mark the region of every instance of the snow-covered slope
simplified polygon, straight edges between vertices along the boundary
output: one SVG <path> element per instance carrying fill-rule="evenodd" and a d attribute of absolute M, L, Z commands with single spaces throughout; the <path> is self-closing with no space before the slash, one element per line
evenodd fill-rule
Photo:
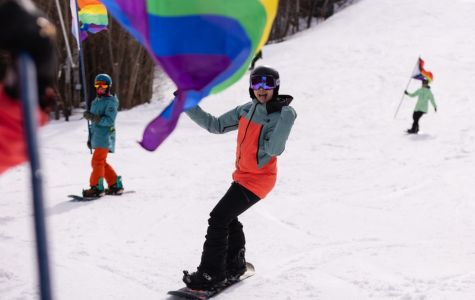
<path fill-rule="evenodd" d="M 247 259 L 256 265 L 257 276 L 222 294 L 220 299 L 475 299 L 475 197 L 473 191 L 475 172 L 475 109 L 470 88 L 475 81 L 475 0 L 361 0 L 318 26 L 290 38 L 286 42 L 265 47 L 263 63 L 276 67 L 281 73 L 281 92 L 292 94 L 298 115 L 284 154 L 279 159 L 279 181 L 270 195 L 242 216 L 247 236 Z M 89 183 L 90 155 L 86 145 L 86 122 L 77 114 L 70 123 L 53 122 L 42 130 L 42 146 L 53 286 L 57 299 L 167 299 L 166 291 L 181 286 L 181 269 L 195 269 L 199 261 L 209 212 L 230 185 L 234 162 L 235 133 L 210 135 L 184 116 L 172 136 L 154 153 L 145 152 L 137 144 L 146 123 L 156 115 L 163 103 L 157 101 L 119 114 L 117 153 L 110 156 L 110 162 L 123 177 L 125 186 L 137 193 L 85 203 L 69 203 L 66 195 L 79 192 Z M 0 176 L 0 299 L 34 299 L 38 297 L 28 171 L 25 165 Z M 439 108 L 436 114 L 432 110 L 421 119 L 421 135 L 409 136 L 403 133 L 410 126 L 415 99 L 405 98 L 397 118 L 393 117 L 418 55 L 426 59 L 426 67 L 434 73 L 433 91 Z M 248 100 L 247 77 L 226 91 L 204 100 L 201 107 L 218 115 Z M 160 81 L 170 94 L 174 86 Z M 421 83 L 413 82 L 408 90 L 414 91 Z M 157 94 L 161 100 L 170 96 Z"/>

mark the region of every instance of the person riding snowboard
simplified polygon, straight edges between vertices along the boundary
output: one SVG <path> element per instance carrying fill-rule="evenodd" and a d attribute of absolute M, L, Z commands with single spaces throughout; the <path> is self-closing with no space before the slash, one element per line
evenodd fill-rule
<path fill-rule="evenodd" d="M 407 133 L 412 134 L 417 134 L 419 130 L 419 121 L 423 114 L 428 113 L 428 102 L 430 101 L 436 113 L 437 111 L 437 106 L 435 102 L 434 97 L 430 89 L 429 82 L 427 79 L 422 79 L 422 87 L 413 93 L 409 93 L 407 90 L 403 92 L 410 97 L 419 97 L 415 107 L 413 115 L 413 123 L 411 129 L 407 129 Z"/>
<path fill-rule="evenodd" d="M 84 112 L 84 118 L 91 121 L 90 130 L 90 139 L 87 146 L 94 151 L 91 164 L 93 169 L 90 178 L 90 188 L 83 191 L 83 197 L 100 197 L 105 194 L 116 195 L 122 194 L 124 190 L 121 178 L 106 161 L 108 153 L 113 153 L 115 149 L 115 121 L 117 114 L 119 103 L 116 97 L 110 93 L 112 82 L 111 76 L 105 74 L 98 74 L 95 78 L 95 88 L 97 97 L 93 100 L 89 111 Z M 108 185 L 108 189 L 104 190 L 104 177 Z"/>
<path fill-rule="evenodd" d="M 223 285 L 228 281 L 236 280 L 246 271 L 245 248 L 245 237 L 242 224 L 238 221 L 238 216 L 262 199 L 272 190 L 276 182 L 277 170 L 277 157 L 283 153 L 285 145 L 297 115 L 294 109 L 289 105 L 294 97 L 287 95 L 279 95 L 279 74 L 274 68 L 259 66 L 250 75 L 250 84 L 249 91 L 252 101 L 237 107 L 218 117 L 210 115 L 197 106 L 187 111 L 187 115 L 201 127 L 212 133 L 221 134 L 237 130 L 236 168 L 232 176 L 233 182 L 228 190 L 210 213 L 209 223 L 200 263 L 196 272 L 191 273 L 184 271 L 183 280 L 188 288 L 195 290 L 213 290 Z"/>

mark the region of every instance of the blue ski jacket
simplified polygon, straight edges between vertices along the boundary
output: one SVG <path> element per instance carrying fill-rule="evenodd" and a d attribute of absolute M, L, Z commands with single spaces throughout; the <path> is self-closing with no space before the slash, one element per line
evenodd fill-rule
<path fill-rule="evenodd" d="M 90 126 L 91 138 L 91 146 L 93 149 L 100 148 L 108 148 L 111 153 L 115 151 L 115 121 L 118 111 L 119 103 L 116 97 L 110 94 L 109 96 L 97 97 L 92 101 L 90 112 L 101 117 L 98 122 L 92 122 Z"/>

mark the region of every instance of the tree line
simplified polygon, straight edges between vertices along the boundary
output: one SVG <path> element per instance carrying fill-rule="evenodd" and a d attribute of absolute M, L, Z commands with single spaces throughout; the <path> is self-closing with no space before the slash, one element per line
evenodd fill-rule
<path fill-rule="evenodd" d="M 156 71 L 153 60 L 149 56 L 145 49 L 136 41 L 116 22 L 110 16 L 108 29 L 88 37 L 83 43 L 83 57 L 85 68 L 84 72 L 86 85 L 85 90 L 81 83 L 82 70 L 78 67 L 80 59 L 77 44 L 71 33 L 71 12 L 68 1 L 60 1 L 62 6 L 58 12 L 56 1 L 46 0 L 33 0 L 37 5 L 46 13 L 51 21 L 55 23 L 58 29 L 57 48 L 59 61 L 57 66 L 58 72 L 56 88 L 60 99 L 55 110 L 55 116 L 58 120 L 62 115 L 67 121 L 73 109 L 84 105 L 83 99 L 91 100 L 94 96 L 92 85 L 95 75 L 99 73 L 110 73 L 114 81 L 112 91 L 118 96 L 121 109 L 127 109 L 150 101 L 153 93 L 153 83 Z M 314 21 L 324 20 L 334 14 L 336 10 L 357 0 L 280 0 L 277 15 L 269 39 L 269 43 L 280 42 L 290 35 L 310 27 Z M 59 13 L 62 14 L 67 34 L 66 38 L 70 45 L 74 66 L 69 61 L 65 38 L 62 33 Z"/>

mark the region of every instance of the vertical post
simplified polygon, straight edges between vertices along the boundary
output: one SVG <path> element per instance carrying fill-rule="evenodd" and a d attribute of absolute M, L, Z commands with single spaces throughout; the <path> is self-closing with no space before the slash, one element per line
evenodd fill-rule
<path fill-rule="evenodd" d="M 86 110 L 89 111 L 90 108 L 89 97 L 87 89 L 85 70 L 84 56 L 82 42 L 80 36 L 80 28 L 78 11 L 78 7 L 77 0 L 75 0 L 75 3 L 76 19 L 78 23 L 78 30 L 77 34 L 78 34 L 79 49 L 79 53 L 81 77 L 81 84 L 83 92 L 83 95 L 86 106 Z M 91 121 L 87 120 L 88 132 L 88 143 L 89 145 L 91 141 L 90 122 Z M 90 153 L 92 154 L 92 149 L 90 149 Z"/>
<path fill-rule="evenodd" d="M 36 128 L 38 123 L 37 117 L 38 95 L 36 68 L 30 56 L 26 54 L 20 54 L 18 60 L 18 72 L 20 79 L 20 86 L 25 134 L 27 142 L 29 160 L 31 171 L 32 192 L 34 216 L 34 226 L 36 238 L 36 248 L 40 285 L 41 300 L 48 300 L 52 299 L 51 293 L 48 255 L 47 246 L 47 238 L 44 213 L 43 200 L 42 170 L 41 170 L 38 151 L 38 145 Z"/>
<path fill-rule="evenodd" d="M 400 101 L 396 111 L 395 110 L 394 119 L 395 119 L 397 115 L 403 101 L 405 94 L 403 93 Z M 412 79 L 412 78 L 411 76 L 406 86 L 405 91 L 406 91 L 409 86 L 410 83 Z"/>
<path fill-rule="evenodd" d="M 73 61 L 71 49 L 68 39 L 66 35 L 66 29 L 61 8 L 59 1 L 60 0 L 56 0 L 56 5 L 57 11 L 61 26 L 64 40 L 65 40 L 66 48 L 68 55 L 68 57 L 72 66 L 75 67 L 74 61 Z"/>
<path fill-rule="evenodd" d="M 397 108 L 394 115 L 394 119 L 395 119 L 397 115 L 403 101 L 405 95 L 403 92 L 401 99 Z M 413 71 L 406 86 L 405 91 L 406 91 L 409 86 L 410 83 L 413 78 L 414 74 L 415 71 L 413 69 Z M 417 60 L 415 68 L 417 68 L 419 64 L 420 55 Z"/>

